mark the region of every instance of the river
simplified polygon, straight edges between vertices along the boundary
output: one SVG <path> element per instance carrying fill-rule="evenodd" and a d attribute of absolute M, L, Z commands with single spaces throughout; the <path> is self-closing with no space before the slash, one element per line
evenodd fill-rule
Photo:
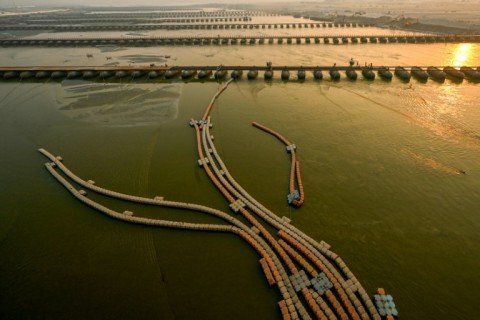
<path fill-rule="evenodd" d="M 166 230 L 126 224 L 107 218 L 76 201 L 43 168 L 44 159 L 36 150 L 41 147 L 63 157 L 66 165 L 85 180 L 92 179 L 105 188 L 148 197 L 160 195 L 170 200 L 198 203 L 228 211 L 228 207 L 197 164 L 194 131 L 188 126 L 189 118 L 200 118 L 219 85 L 214 82 L 93 82 L 68 80 L 40 82 L 0 82 L 0 199 L 3 211 L 0 215 L 0 308 L 3 319 L 82 319 L 86 318 L 149 319 L 279 319 L 278 290 L 268 287 L 254 251 L 240 239 L 228 234 Z M 316 82 L 310 72 L 305 82 L 281 81 L 277 73 L 273 82 L 240 80 L 229 85 L 211 112 L 216 145 L 231 173 L 245 189 L 278 215 L 291 217 L 293 224 L 317 240 L 324 240 L 341 256 L 369 293 L 382 286 L 393 295 L 402 319 L 473 319 L 478 316 L 480 251 L 480 132 L 479 83 L 436 82 L 364 80 L 331 82 L 328 78 Z M 1 48 L 0 65 L 139 65 L 151 63 L 174 65 L 264 65 L 269 60 L 275 65 L 345 65 L 352 56 L 362 65 L 480 65 L 480 46 L 475 44 L 278 45 L 124 48 L 110 47 L 84 48 Z M 281 143 L 251 126 L 254 120 L 283 134 L 297 145 L 307 201 L 300 210 L 287 206 L 289 159 Z M 135 205 L 91 195 L 93 199 L 121 211 L 128 209 L 138 215 L 184 221 L 219 222 L 213 218 L 194 213 Z"/>

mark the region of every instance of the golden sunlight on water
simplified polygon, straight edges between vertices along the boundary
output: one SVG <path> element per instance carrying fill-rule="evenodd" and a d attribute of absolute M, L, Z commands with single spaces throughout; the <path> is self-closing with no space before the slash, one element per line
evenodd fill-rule
<path fill-rule="evenodd" d="M 454 86 L 442 86 L 439 90 L 437 97 L 438 101 L 436 104 L 436 112 L 443 114 L 448 114 L 453 117 L 458 118 L 462 116 L 462 111 L 465 110 L 460 107 L 463 102 L 462 98 L 463 98 L 462 94 L 459 92 L 459 88 Z"/>
<path fill-rule="evenodd" d="M 459 66 L 470 65 L 474 59 L 474 57 L 477 46 L 471 43 L 462 43 L 457 45 L 456 45 L 452 52 L 452 54 L 451 58 L 447 61 L 446 65 Z"/>

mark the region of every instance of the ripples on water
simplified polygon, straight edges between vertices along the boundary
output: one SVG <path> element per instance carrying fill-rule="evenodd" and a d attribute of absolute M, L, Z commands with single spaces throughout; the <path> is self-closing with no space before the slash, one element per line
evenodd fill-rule
<path fill-rule="evenodd" d="M 76 84 L 66 81 L 64 86 L 58 88 L 55 92 L 60 111 L 72 119 L 96 123 L 102 123 L 112 125 L 142 125 L 161 124 L 176 119 L 182 84 L 146 84 L 139 86 L 129 83 L 122 84 L 100 83 L 87 83 L 80 81 Z"/>

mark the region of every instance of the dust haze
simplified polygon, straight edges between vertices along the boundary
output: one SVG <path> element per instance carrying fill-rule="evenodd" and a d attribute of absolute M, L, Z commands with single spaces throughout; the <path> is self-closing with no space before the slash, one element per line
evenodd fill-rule
<path fill-rule="evenodd" d="M 5 0 L 0 2 L 0 15 L 21 11 L 36 11 L 43 7 L 59 7 L 57 8 L 92 6 L 131 7 L 154 6 L 174 6 L 205 5 L 226 8 L 254 10 L 254 9 L 287 14 L 295 14 L 310 17 L 328 17 L 337 20 L 345 19 L 351 21 L 356 21 L 371 23 L 378 25 L 391 25 L 397 28 L 415 29 L 429 31 L 464 33 L 480 33 L 480 0 L 456 0 L 448 1 L 426 0 L 395 0 L 391 1 L 381 0 L 338 0 L 296 1 L 220 0 L 210 2 L 203 0 L 85 0 Z M 438 26 L 437 30 L 431 27 L 425 28 L 425 26 Z"/>

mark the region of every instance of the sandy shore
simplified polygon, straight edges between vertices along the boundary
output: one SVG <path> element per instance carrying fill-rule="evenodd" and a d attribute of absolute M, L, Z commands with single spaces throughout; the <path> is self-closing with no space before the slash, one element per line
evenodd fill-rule
<path fill-rule="evenodd" d="M 400 1 L 396 0 L 387 2 L 375 0 L 359 1 L 344 1 L 302 2 L 293 5 L 287 5 L 283 3 L 267 4 L 259 4 L 252 6 L 261 10 L 272 11 L 283 14 L 288 14 L 313 18 L 320 20 L 327 20 L 339 22 L 355 22 L 373 24 L 377 26 L 412 31 L 424 31 L 442 33 L 469 34 L 480 34 L 480 1 L 476 0 L 464 1 L 466 0 L 440 1 L 427 0 L 423 1 Z"/>

